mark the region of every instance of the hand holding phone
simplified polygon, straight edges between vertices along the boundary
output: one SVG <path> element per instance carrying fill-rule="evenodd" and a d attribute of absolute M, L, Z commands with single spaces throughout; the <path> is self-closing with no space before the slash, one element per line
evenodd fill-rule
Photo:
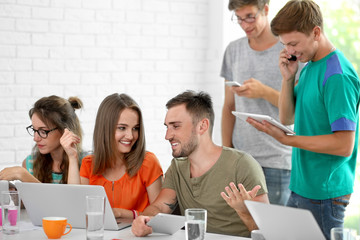
<path fill-rule="evenodd" d="M 294 55 L 291 55 L 291 57 L 287 59 L 290 61 L 296 61 L 297 59 L 298 58 Z"/>
<path fill-rule="evenodd" d="M 225 84 L 228 86 L 232 87 L 233 86 L 237 87 L 241 86 L 241 84 L 237 82 L 233 81 L 225 81 Z"/>

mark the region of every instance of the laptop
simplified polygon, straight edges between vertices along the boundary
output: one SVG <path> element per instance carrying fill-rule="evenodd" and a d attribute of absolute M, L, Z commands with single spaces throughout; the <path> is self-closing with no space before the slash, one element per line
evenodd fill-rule
<path fill-rule="evenodd" d="M 36 226 L 41 226 L 43 217 L 53 216 L 62 217 L 66 217 L 73 228 L 86 228 L 86 219 L 85 215 L 86 209 L 85 202 L 86 196 L 104 196 L 106 200 L 105 207 L 105 215 L 104 228 L 107 230 L 119 230 L 131 226 L 132 221 L 130 219 L 126 222 L 117 223 L 108 200 L 103 186 L 91 185 L 54 184 L 44 183 L 29 183 L 17 182 L 16 185 L 31 222 Z"/>
<path fill-rule="evenodd" d="M 245 200 L 245 204 L 253 218 L 266 240 L 326 240 L 312 213 L 308 210 L 288 207 Z"/>

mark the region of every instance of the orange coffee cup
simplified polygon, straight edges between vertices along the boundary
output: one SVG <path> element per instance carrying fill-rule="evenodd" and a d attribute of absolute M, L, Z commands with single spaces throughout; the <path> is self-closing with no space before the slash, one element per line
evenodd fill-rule
<path fill-rule="evenodd" d="M 63 217 L 45 217 L 42 219 L 42 223 L 43 229 L 45 233 L 49 239 L 58 239 L 67 234 L 72 230 L 72 228 L 71 224 L 67 223 L 67 218 Z M 71 227 L 70 228 L 65 234 L 66 225 L 67 226 Z"/>

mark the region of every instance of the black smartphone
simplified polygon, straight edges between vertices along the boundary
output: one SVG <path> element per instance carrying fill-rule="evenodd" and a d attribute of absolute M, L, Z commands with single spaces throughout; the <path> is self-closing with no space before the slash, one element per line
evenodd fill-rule
<path fill-rule="evenodd" d="M 291 57 L 287 59 L 290 61 L 296 61 L 297 59 L 298 58 L 294 55 L 291 55 Z"/>

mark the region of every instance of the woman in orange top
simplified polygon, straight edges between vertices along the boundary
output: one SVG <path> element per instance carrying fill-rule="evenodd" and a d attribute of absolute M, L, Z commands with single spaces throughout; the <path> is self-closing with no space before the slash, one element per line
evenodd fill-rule
<path fill-rule="evenodd" d="M 104 186 L 107 196 L 116 218 L 134 218 L 138 215 L 138 211 L 142 212 L 147 206 L 155 200 L 161 190 L 163 173 L 159 162 L 154 154 L 145 150 L 145 140 L 143 120 L 140 108 L 132 98 L 125 94 L 117 94 L 115 93 L 105 98 L 99 107 L 96 119 L 93 138 L 94 148 L 94 155 L 88 156 L 83 159 L 80 171 L 80 178 L 81 184 L 100 185 Z"/>

